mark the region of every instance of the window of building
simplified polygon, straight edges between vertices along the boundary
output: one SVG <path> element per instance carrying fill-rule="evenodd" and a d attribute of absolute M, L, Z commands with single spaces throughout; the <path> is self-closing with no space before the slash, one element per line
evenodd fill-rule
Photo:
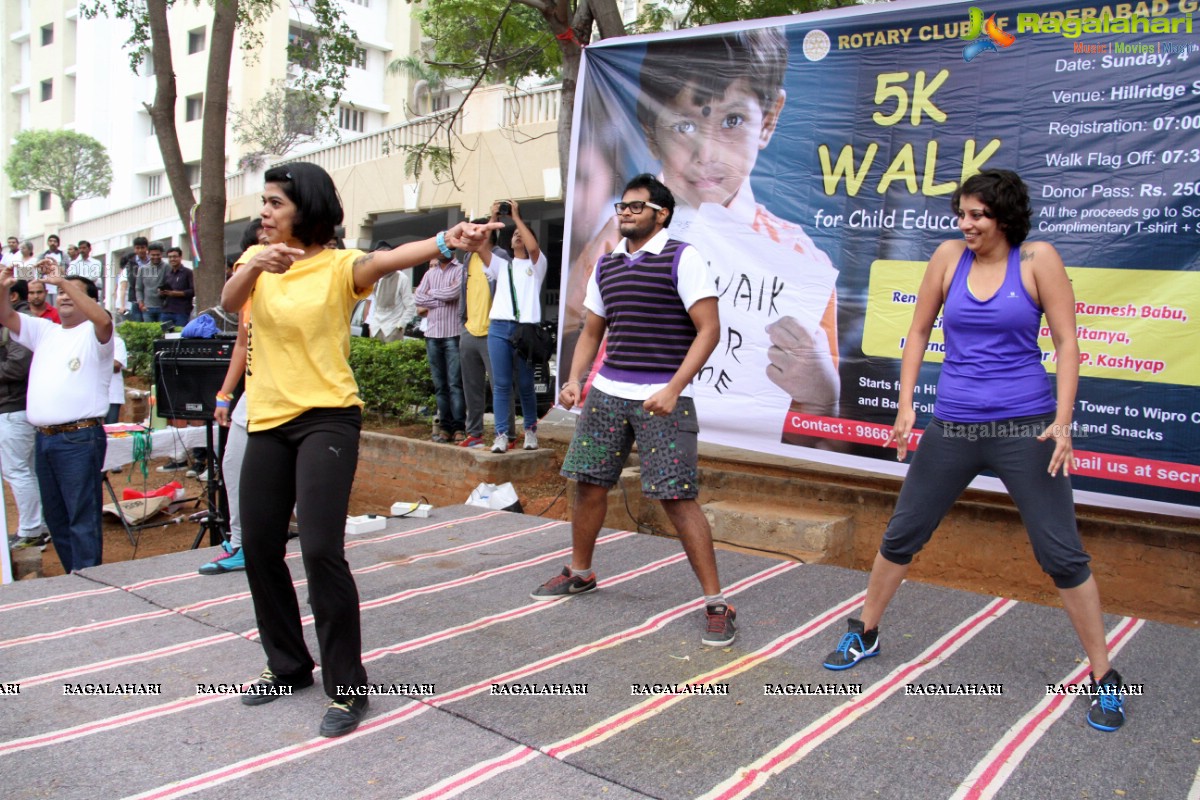
<path fill-rule="evenodd" d="M 201 52 L 205 49 L 205 28 L 199 28 L 188 33 L 188 54 L 193 54 Z"/>
<path fill-rule="evenodd" d="M 288 63 L 306 69 L 313 69 L 317 66 L 318 37 L 316 32 L 293 25 L 289 27 L 288 40 Z"/>
<path fill-rule="evenodd" d="M 365 8 L 370 8 L 370 0 L 348 0 L 350 2 Z"/>
<path fill-rule="evenodd" d="M 365 129 L 365 112 L 345 106 L 338 106 L 338 127 L 342 129 L 357 132 L 363 132 Z"/>
<path fill-rule="evenodd" d="M 355 53 L 351 63 L 355 67 L 359 69 L 366 69 L 367 53 L 365 48 L 359 47 L 355 49 Z"/>
<path fill-rule="evenodd" d="M 186 176 L 189 186 L 195 186 L 199 185 L 201 180 L 200 169 L 200 165 L 198 164 L 189 164 L 185 165 L 186 169 Z"/>
<path fill-rule="evenodd" d="M 203 94 L 197 94 L 186 98 L 185 115 L 185 121 L 193 121 L 200 120 L 203 115 Z"/>
<path fill-rule="evenodd" d="M 162 174 L 155 174 L 146 176 L 147 197 L 153 198 L 162 194 Z"/>
<path fill-rule="evenodd" d="M 53 99 L 53 79 L 49 79 L 41 82 L 40 87 L 41 102 L 45 102 Z"/>
<path fill-rule="evenodd" d="M 53 44 L 54 40 L 54 26 L 52 23 L 41 27 L 41 46 L 47 46 Z"/>
<path fill-rule="evenodd" d="M 39 191 L 39 209 L 42 211 L 49 211 L 51 208 L 51 193 L 46 191 Z"/>
<path fill-rule="evenodd" d="M 435 94 L 431 96 L 431 111 L 436 112 L 448 109 L 450 107 L 451 99 L 448 94 Z"/>

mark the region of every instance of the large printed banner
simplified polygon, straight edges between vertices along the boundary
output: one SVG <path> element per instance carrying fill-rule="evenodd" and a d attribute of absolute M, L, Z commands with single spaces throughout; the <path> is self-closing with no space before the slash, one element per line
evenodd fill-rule
<path fill-rule="evenodd" d="M 1200 103 L 1200 16 L 1198 0 L 1100 5 L 1055 2 L 893 3 L 603 42 L 587 47 L 577 99 L 568 231 L 569 259 L 562 286 L 560 376 L 566 375 L 582 317 L 584 287 L 597 258 L 619 242 L 612 207 L 627 179 L 640 171 L 660 175 L 679 202 L 669 232 L 696 246 L 707 261 L 720 298 L 721 341 L 694 385 L 703 440 L 768 453 L 899 474 L 894 451 L 882 447 L 894 420 L 902 350 L 926 262 L 940 241 L 960 237 L 949 197 L 962 180 L 984 168 L 1009 168 L 1022 174 L 1033 200 L 1032 239 L 1053 243 L 1064 259 L 1075 291 L 1081 374 L 1076 406 L 1077 498 L 1080 502 L 1200 517 Z M 917 385 L 918 429 L 930 421 L 944 347 L 938 320 Z M 1040 342 L 1048 373 L 1055 373 L 1057 357 L 1048 326 Z M 997 479 L 983 477 L 975 485 L 1001 489 Z"/>

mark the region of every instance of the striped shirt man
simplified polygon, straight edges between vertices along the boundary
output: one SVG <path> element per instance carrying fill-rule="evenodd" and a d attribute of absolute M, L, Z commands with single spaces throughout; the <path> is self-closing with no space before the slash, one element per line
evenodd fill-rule
<path fill-rule="evenodd" d="M 416 306 L 429 309 L 425 332 L 425 338 L 448 338 L 457 337 L 461 329 L 461 320 L 459 310 L 461 287 L 464 275 L 464 267 L 455 260 L 444 262 L 438 261 L 438 266 L 431 266 L 425 274 L 414 296 Z"/>

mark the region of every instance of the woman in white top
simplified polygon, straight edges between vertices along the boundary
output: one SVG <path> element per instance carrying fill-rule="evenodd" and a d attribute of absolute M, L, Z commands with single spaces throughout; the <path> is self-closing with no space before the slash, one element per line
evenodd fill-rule
<path fill-rule="evenodd" d="M 516 371 L 525 435 L 524 450 L 537 450 L 537 409 L 532 363 L 519 357 L 509 339 L 519 323 L 541 323 L 540 289 L 547 270 L 547 260 L 532 232 L 520 216 L 518 202 L 510 199 L 511 217 L 516 226 L 512 242 L 513 261 L 494 258 L 486 271 L 488 278 L 496 281 L 488 331 L 488 348 L 492 369 L 493 409 L 508 409 L 513 386 L 513 376 Z M 492 449 L 493 454 L 507 452 L 509 440 L 516 432 L 508 430 L 508 421 L 503 414 L 497 415 L 495 440 Z"/>

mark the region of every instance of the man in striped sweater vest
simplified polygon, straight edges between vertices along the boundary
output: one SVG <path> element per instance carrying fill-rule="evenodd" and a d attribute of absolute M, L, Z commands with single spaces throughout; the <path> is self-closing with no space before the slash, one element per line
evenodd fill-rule
<path fill-rule="evenodd" d="M 580 401 L 581 384 L 607 333 L 604 362 L 588 394 L 561 473 L 577 483 L 571 565 L 531 594 L 534 599 L 545 600 L 593 591 L 597 584 L 591 565 L 595 542 L 607 510 L 607 493 L 617 481 L 634 443 L 638 443 L 644 496 L 659 500 L 676 530 L 706 598 L 705 645 L 728 646 L 735 639 L 735 611 L 723 596 L 708 522 L 697 504 L 697 418 L 690 385 L 719 342 L 719 319 L 716 293 L 702 256 L 691 246 L 668 237 L 667 231 L 676 203 L 668 187 L 647 173 L 630 180 L 616 209 L 622 240 L 611 254 L 601 257 L 587 285 L 585 324 L 573 355 L 570 379 L 561 387 L 560 402 L 568 409 Z"/>

